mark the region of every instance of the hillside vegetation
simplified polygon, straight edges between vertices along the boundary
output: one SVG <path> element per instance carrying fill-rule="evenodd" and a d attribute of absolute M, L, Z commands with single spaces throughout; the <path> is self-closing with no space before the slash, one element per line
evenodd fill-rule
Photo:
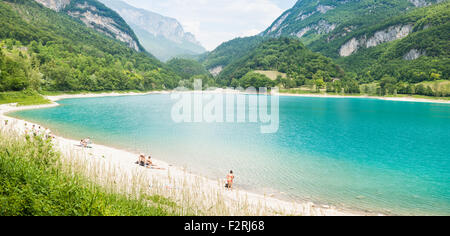
<path fill-rule="evenodd" d="M 272 70 L 287 74 L 290 80 L 286 83 L 292 83 L 292 86 L 299 86 L 303 85 L 309 80 L 321 80 L 324 82 L 330 81 L 334 78 L 340 78 L 344 77 L 344 73 L 342 69 L 329 58 L 313 52 L 306 48 L 298 39 L 290 38 L 273 38 L 263 42 L 241 59 L 235 61 L 225 68 L 219 76 L 219 83 L 231 84 L 233 79 L 237 82 L 248 73 L 257 70 Z"/>
<path fill-rule="evenodd" d="M 450 79 L 450 39 L 450 2 L 447 2 L 423 8 L 416 9 L 405 14 L 380 23 L 372 27 L 359 31 L 357 35 L 370 35 L 380 29 L 383 29 L 393 25 L 402 25 L 409 24 L 413 26 L 412 31 L 407 37 L 394 41 L 369 48 L 362 49 L 348 57 L 343 57 L 338 60 L 338 63 L 348 70 L 358 73 L 362 82 L 367 82 L 378 81 L 385 77 L 393 77 L 395 80 L 410 83 L 419 83 L 423 81 L 446 80 Z"/>
<path fill-rule="evenodd" d="M 269 70 L 286 73 L 286 78 L 276 78 L 275 83 L 286 89 L 303 87 L 310 88 L 311 92 L 325 91 L 337 93 L 365 93 L 379 96 L 400 94 L 444 97 L 450 95 L 446 90 L 422 82 L 445 81 L 449 80 L 450 24 L 450 2 L 429 0 L 417 1 L 402 0 L 388 1 L 358 0 L 343 1 L 329 0 L 321 1 L 303 0 L 284 13 L 265 31 L 253 41 L 247 38 L 233 40 L 223 44 L 201 60 L 207 67 L 215 56 L 226 62 L 212 64 L 215 66 L 220 65 L 224 67 L 218 76 L 218 83 L 226 85 L 242 85 L 238 82 L 245 76 L 259 79 L 252 71 L 259 70 Z M 306 46 L 294 47 L 300 41 Z M 228 55 L 239 55 L 234 58 Z"/>
<path fill-rule="evenodd" d="M 203 63 L 208 70 L 219 66 L 224 67 L 228 65 L 232 62 L 241 58 L 259 45 L 263 41 L 263 37 L 255 36 L 251 37 L 237 38 L 224 43 L 220 45 L 214 50 L 201 56 L 198 60 Z"/>
<path fill-rule="evenodd" d="M 175 58 L 167 62 L 167 66 L 169 67 L 175 72 L 179 75 L 180 75 L 182 79 L 189 79 L 194 76 L 199 75 L 209 75 L 209 73 L 202 64 L 194 60 L 185 59 L 179 58 Z"/>
<path fill-rule="evenodd" d="M 287 36 L 293 36 L 301 38 L 302 42 L 314 51 L 318 51 L 330 57 L 337 57 L 339 48 L 350 37 L 357 31 L 361 29 L 366 29 L 375 25 L 382 21 L 395 17 L 409 11 L 417 6 L 436 3 L 436 0 L 420 0 L 415 4 L 410 0 L 326 0 L 317 1 L 315 0 L 301 0 L 296 3 L 294 7 L 285 12 L 269 27 L 263 33 L 264 36 L 274 37 Z"/>
<path fill-rule="evenodd" d="M 58 91 L 66 91 L 83 90 L 90 91 L 113 90 L 141 90 L 168 89 L 176 87 L 180 78 L 163 64 L 153 57 L 146 53 L 139 53 L 129 48 L 124 44 L 86 27 L 83 23 L 68 16 L 45 8 L 32 1 L 11 1 L 0 1 L 0 51 L 0 91 L 20 91 L 26 89 Z"/>

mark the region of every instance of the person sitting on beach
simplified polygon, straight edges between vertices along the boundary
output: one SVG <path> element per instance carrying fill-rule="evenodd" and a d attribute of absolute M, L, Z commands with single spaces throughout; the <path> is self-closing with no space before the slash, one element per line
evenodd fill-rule
<path fill-rule="evenodd" d="M 227 178 L 227 182 L 226 187 L 227 189 L 232 190 L 232 188 L 234 177 L 233 171 L 231 170 L 229 174 L 228 174 L 226 178 Z"/>
<path fill-rule="evenodd" d="M 85 139 L 82 139 L 80 142 L 80 146 L 84 148 L 87 148 L 87 144 L 88 145 Z"/>
<path fill-rule="evenodd" d="M 145 167 L 146 163 L 145 155 L 144 154 L 140 154 L 137 162 L 135 163 L 141 166 Z"/>
<path fill-rule="evenodd" d="M 92 143 L 89 137 L 85 139 L 83 139 L 80 141 L 80 145 L 84 148 L 92 148 L 88 145 L 92 144 Z"/>
<path fill-rule="evenodd" d="M 148 158 L 146 162 L 146 164 L 147 168 L 151 168 L 153 165 L 152 161 L 151 160 L 151 156 L 148 156 Z"/>

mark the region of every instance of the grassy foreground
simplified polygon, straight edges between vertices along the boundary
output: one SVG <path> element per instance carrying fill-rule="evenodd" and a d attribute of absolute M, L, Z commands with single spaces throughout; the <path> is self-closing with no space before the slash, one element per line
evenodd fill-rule
<path fill-rule="evenodd" d="M 49 104 L 51 102 L 47 99 L 46 99 L 36 91 L 22 91 L 20 92 L 1 92 L 0 95 L 0 104 L 3 104 L 16 103 L 20 106 L 35 105 Z"/>
<path fill-rule="evenodd" d="M 72 168 L 61 160 L 61 154 L 55 151 L 51 143 L 40 138 L 32 138 L 0 132 L 0 216 L 7 216 L 114 216 L 125 216 L 129 215 L 150 216 L 159 216 L 172 215 L 164 208 L 172 203 L 166 199 L 158 196 L 144 196 L 137 197 L 132 194 L 128 195 L 117 193 L 90 181 L 79 173 L 74 172 Z"/>

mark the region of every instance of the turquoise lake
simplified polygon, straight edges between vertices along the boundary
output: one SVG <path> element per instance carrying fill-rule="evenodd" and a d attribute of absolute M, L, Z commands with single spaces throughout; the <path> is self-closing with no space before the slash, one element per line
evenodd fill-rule
<path fill-rule="evenodd" d="M 306 200 L 343 208 L 399 215 L 450 215 L 450 104 L 399 102 L 372 99 L 280 97 L 280 127 L 278 132 L 273 134 L 260 134 L 260 124 L 248 123 L 174 123 L 171 118 L 171 109 L 175 101 L 168 95 L 155 95 L 71 99 L 61 100 L 58 107 L 17 112 L 13 116 L 36 122 L 50 128 L 59 135 L 76 139 L 91 136 L 94 142 L 133 151 L 151 154 L 154 158 L 162 160 L 214 179 L 223 178 L 231 168 L 235 173 L 238 187 L 261 193 L 275 194 L 279 198 L 291 200 Z"/>

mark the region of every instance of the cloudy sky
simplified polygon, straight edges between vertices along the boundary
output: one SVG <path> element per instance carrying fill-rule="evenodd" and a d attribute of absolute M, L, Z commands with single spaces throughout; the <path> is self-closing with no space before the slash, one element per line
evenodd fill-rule
<path fill-rule="evenodd" d="M 236 37 L 256 35 L 264 30 L 278 17 L 286 10 L 292 7 L 297 0 L 122 0 L 138 8 L 146 9 L 157 13 L 177 19 L 183 26 L 185 31 L 193 33 L 207 50 L 212 50 L 221 43 L 232 39 Z"/>

